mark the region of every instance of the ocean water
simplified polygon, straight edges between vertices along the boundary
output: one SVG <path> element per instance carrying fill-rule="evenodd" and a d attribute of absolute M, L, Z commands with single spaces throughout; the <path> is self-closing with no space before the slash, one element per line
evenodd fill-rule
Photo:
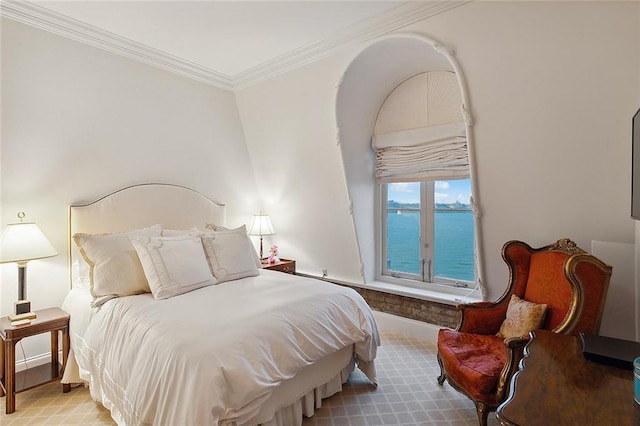
<path fill-rule="evenodd" d="M 434 220 L 435 242 L 434 276 L 460 280 L 473 281 L 474 277 L 474 226 L 473 215 L 472 211 L 447 210 L 436 210 Z M 395 271 L 420 274 L 421 270 L 420 259 L 420 217 L 418 212 L 403 211 L 402 214 L 397 214 L 395 210 L 389 210 L 388 217 L 388 269 Z"/>

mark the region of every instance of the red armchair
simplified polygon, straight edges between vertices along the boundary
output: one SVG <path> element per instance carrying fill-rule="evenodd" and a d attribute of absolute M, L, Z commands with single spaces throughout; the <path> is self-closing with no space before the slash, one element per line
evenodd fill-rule
<path fill-rule="evenodd" d="M 513 294 L 526 301 L 547 305 L 546 314 L 540 328 L 559 333 L 576 335 L 581 332 L 597 334 L 599 330 L 612 268 L 578 247 L 570 239 L 561 239 L 554 244 L 535 249 L 521 241 L 510 241 L 503 246 L 502 257 L 508 266 L 510 282 L 506 292 L 495 302 L 481 302 L 457 306 L 461 316 L 456 330 L 444 329 L 439 330 L 437 346 L 438 350 L 437 358 L 441 368 L 438 384 L 442 385 L 446 379 L 452 387 L 468 396 L 475 403 L 480 425 L 486 425 L 489 411 L 493 411 L 506 399 L 506 390 L 522 356 L 522 351 L 529 338 L 528 334 L 521 336 L 503 339 L 496 336 L 505 318 L 510 299 Z"/>

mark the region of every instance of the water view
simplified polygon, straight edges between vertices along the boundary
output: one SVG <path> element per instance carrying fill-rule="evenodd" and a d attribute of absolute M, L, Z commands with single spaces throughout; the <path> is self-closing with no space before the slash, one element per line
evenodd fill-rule
<path fill-rule="evenodd" d="M 460 280 L 473 281 L 474 277 L 474 228 L 473 213 L 469 210 L 440 209 L 435 211 L 434 225 L 435 229 L 434 241 L 435 247 L 434 276 Z M 404 210 L 388 210 L 388 265 L 390 270 L 417 274 L 421 274 L 420 257 L 420 213 Z"/>

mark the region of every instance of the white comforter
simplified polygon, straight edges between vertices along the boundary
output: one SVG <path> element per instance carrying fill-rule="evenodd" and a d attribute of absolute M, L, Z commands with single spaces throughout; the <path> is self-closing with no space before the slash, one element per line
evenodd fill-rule
<path fill-rule="evenodd" d="M 148 294 L 111 300 L 96 312 L 84 331 L 73 334 L 75 355 L 80 369 L 89 374 L 92 396 L 110 408 L 115 419 L 127 424 L 187 424 L 192 425 L 241 423 L 254 416 L 275 386 L 321 358 L 347 346 L 354 345 L 359 368 L 375 382 L 373 364 L 379 340 L 374 318 L 367 304 L 353 289 L 264 269 L 259 276 L 223 283 L 157 302 Z"/>

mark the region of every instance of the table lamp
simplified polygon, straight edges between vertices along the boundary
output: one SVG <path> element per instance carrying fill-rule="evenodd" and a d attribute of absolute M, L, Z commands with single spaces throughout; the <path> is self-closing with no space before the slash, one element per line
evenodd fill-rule
<path fill-rule="evenodd" d="M 274 235 L 275 233 L 269 217 L 269 216 L 261 212 L 258 214 L 253 216 L 253 220 L 251 225 L 249 229 L 249 235 L 258 236 L 260 237 L 260 250 L 259 255 L 261 260 L 264 259 L 263 254 L 263 235 Z"/>
<path fill-rule="evenodd" d="M 28 261 L 56 256 L 58 253 L 36 224 L 32 222 L 23 222 L 25 215 L 24 211 L 17 214 L 21 222 L 8 224 L 0 236 L 0 263 L 16 262 L 18 266 L 18 300 L 15 304 L 15 314 L 9 316 L 10 321 L 26 320 L 36 318 L 36 314 L 32 312 L 30 303 L 26 298 L 26 266 Z"/>

